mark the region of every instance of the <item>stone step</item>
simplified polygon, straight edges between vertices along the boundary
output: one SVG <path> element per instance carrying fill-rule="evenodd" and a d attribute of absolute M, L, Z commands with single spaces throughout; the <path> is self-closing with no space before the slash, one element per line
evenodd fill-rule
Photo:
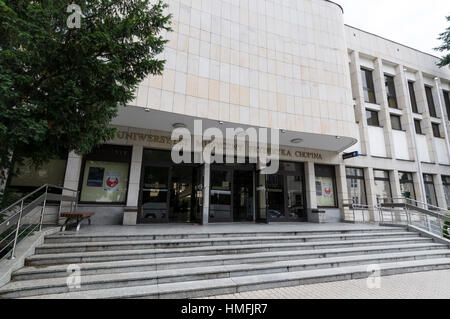
<path fill-rule="evenodd" d="M 142 272 L 94 275 L 82 275 L 80 292 L 95 289 L 114 288 L 160 284 L 198 280 L 215 279 L 277 273 L 294 272 L 318 269 L 326 269 L 340 267 L 377 264 L 430 259 L 437 259 L 450 258 L 450 249 L 427 252 L 410 252 L 364 256 L 342 257 L 272 262 L 261 264 L 246 264 L 190 268 L 171 270 L 161 270 Z M 0 289 L 0 298 L 14 298 L 49 294 L 71 292 L 67 285 L 67 277 L 43 279 L 13 282 Z"/>
<path fill-rule="evenodd" d="M 137 235 L 133 234 L 127 235 L 111 235 L 79 234 L 67 232 L 65 233 L 59 233 L 45 238 L 45 244 L 64 243 L 95 242 L 128 241 L 140 241 L 155 240 L 178 239 L 196 239 L 219 238 L 248 237 L 264 237 L 287 236 L 303 236 L 328 235 L 351 234 L 370 234 L 383 232 L 398 233 L 408 232 L 405 229 L 396 227 L 379 227 L 369 229 L 365 228 L 360 229 L 342 230 L 325 229 L 323 230 L 287 231 L 270 231 L 250 232 L 206 233 L 194 233 L 172 234 L 167 233 L 155 234 L 147 234 Z"/>
<path fill-rule="evenodd" d="M 274 273 L 215 279 L 189 281 L 170 283 L 152 284 L 129 287 L 66 292 L 27 297 L 30 298 L 55 299 L 88 299 L 111 298 L 196 298 L 216 295 L 237 293 L 241 292 L 273 288 L 294 286 L 318 283 L 367 278 L 373 274 L 368 271 L 367 265 L 360 265 L 356 266 L 340 267 L 329 269 L 320 269 L 278 273 Z M 436 270 L 450 269 L 450 258 L 443 258 L 439 259 L 432 259 L 396 262 L 379 264 L 382 276 Z"/>
<path fill-rule="evenodd" d="M 68 243 L 46 244 L 40 246 L 36 248 L 36 254 L 47 254 L 77 252 L 87 252 L 113 250 L 113 251 L 122 250 L 133 250 L 155 248 L 172 248 L 195 247 L 224 246 L 229 246 L 247 244 L 262 244 L 274 242 L 281 243 L 300 243 L 336 241 L 364 240 L 387 239 L 395 240 L 408 238 L 413 239 L 420 238 L 420 235 L 410 232 L 404 232 L 402 233 L 374 233 L 369 235 L 365 234 L 348 234 L 326 235 L 302 236 L 289 236 L 261 237 L 253 238 L 247 237 L 225 238 L 192 239 L 178 240 L 160 240 L 138 241 L 123 241 L 83 243 Z"/>
<path fill-rule="evenodd" d="M 79 264 L 82 270 L 83 275 L 89 275 L 115 273 L 163 270 L 188 268 L 208 266 L 230 265 L 250 263 L 254 264 L 292 260 L 302 260 L 349 256 L 369 256 L 373 254 L 381 254 L 398 253 L 402 252 L 409 253 L 413 252 L 420 253 L 428 253 L 433 254 L 447 248 L 445 245 L 437 244 L 410 244 L 406 245 L 378 246 L 356 248 L 346 248 L 303 251 L 276 251 L 248 254 L 199 256 L 189 257 L 163 258 L 134 260 L 124 260 L 87 263 Z M 66 277 L 68 264 L 43 267 L 25 267 L 13 273 L 12 280 L 15 281 L 50 278 Z"/>
<path fill-rule="evenodd" d="M 25 264 L 29 266 L 55 265 L 69 263 L 76 263 L 122 260 L 179 257 L 213 255 L 232 254 L 242 254 L 262 252 L 299 250 L 330 249 L 335 248 L 363 247 L 384 245 L 384 246 L 408 244 L 412 244 L 427 243 L 431 244 L 433 240 L 429 238 L 418 237 L 406 238 L 367 240 L 343 241 L 300 243 L 284 243 L 268 244 L 246 245 L 223 246 L 201 247 L 175 248 L 167 249 L 120 250 L 116 251 L 110 250 L 87 252 L 56 253 L 50 254 L 39 254 L 27 258 Z"/>

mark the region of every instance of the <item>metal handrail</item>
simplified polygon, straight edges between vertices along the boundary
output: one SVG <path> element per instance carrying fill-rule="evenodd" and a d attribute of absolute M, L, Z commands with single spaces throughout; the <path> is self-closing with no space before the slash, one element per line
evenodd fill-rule
<path fill-rule="evenodd" d="M 371 209 L 378 210 L 379 214 L 379 222 L 384 224 L 405 225 L 410 225 L 420 228 L 436 235 L 441 238 L 450 239 L 450 212 L 446 210 L 433 205 L 429 205 L 425 203 L 412 199 L 402 197 L 404 198 L 386 198 L 381 200 L 385 201 L 376 205 Z M 355 211 L 358 207 L 358 204 L 352 204 L 345 206 L 353 210 L 353 222 L 362 222 L 359 220 L 357 221 Z M 371 206 L 360 205 L 362 211 L 364 209 L 370 210 Z M 363 213 L 362 223 L 366 223 L 366 221 Z M 372 220 L 367 221 L 369 222 L 376 222 L 374 215 Z M 435 210 L 428 210 L 429 207 L 435 208 Z M 422 205 L 427 208 L 420 207 Z"/>
<path fill-rule="evenodd" d="M 7 215 L 6 219 L 0 223 L 0 260 L 2 260 L 10 254 L 10 259 L 15 259 L 16 248 L 19 241 L 25 239 L 32 233 L 38 229 L 42 231 L 46 206 L 49 195 L 56 195 L 49 192 L 49 189 L 56 189 L 61 190 L 61 196 L 59 196 L 59 202 L 58 217 L 61 215 L 62 202 L 70 202 L 70 212 L 73 212 L 78 202 L 78 190 L 58 186 L 49 184 L 45 184 L 4 209 L 0 211 L 0 216 Z M 29 203 L 24 202 L 43 191 L 45 192 Z M 41 213 L 38 217 L 38 222 L 33 222 L 33 218 L 37 211 Z M 73 193 L 73 197 L 64 196 L 64 191 Z M 12 210 L 18 210 L 10 216 L 6 214 Z M 41 206 L 43 208 L 35 210 Z M 51 196 L 50 200 L 55 197 Z"/>

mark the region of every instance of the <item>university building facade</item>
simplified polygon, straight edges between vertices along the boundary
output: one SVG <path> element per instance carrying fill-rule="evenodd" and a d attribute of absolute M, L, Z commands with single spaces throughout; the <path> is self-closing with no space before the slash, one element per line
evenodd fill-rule
<path fill-rule="evenodd" d="M 395 198 L 407 198 L 445 209 L 450 208 L 450 156 L 449 133 L 450 97 L 450 69 L 437 67 L 438 58 L 343 24 L 343 8 L 331 1 L 317 0 L 167 0 L 173 19 L 173 32 L 165 35 L 169 41 L 162 56 L 167 62 L 162 76 L 149 76 L 138 87 L 134 101 L 119 109 L 118 116 L 111 123 L 118 131 L 116 138 L 87 156 L 69 153 L 38 170 L 24 167 L 20 175 L 9 178 L 8 187 L 24 192 L 48 183 L 79 190 L 78 211 L 95 211 L 94 224 L 209 223 L 232 222 L 336 222 L 344 220 L 348 201 L 367 207 L 368 215 L 376 221 L 375 207 L 382 202 Z M 173 128 L 193 129 L 195 120 L 202 120 L 203 129 L 271 128 L 280 131 L 280 168 L 277 174 L 263 175 L 259 164 L 248 160 L 239 164 L 174 164 L 171 158 Z M 343 153 L 359 151 L 360 157 L 343 160 Z"/>

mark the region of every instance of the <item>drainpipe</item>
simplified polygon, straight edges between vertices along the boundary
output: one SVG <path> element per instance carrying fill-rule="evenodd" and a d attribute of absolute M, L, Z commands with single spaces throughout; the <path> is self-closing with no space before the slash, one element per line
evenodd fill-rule
<path fill-rule="evenodd" d="M 408 99 L 408 102 L 410 109 L 411 118 L 410 129 L 413 134 L 413 144 L 415 152 L 415 155 L 417 163 L 417 167 L 419 176 L 419 180 L 421 188 L 423 202 L 424 204 L 424 208 L 428 210 L 428 203 L 426 197 L 426 192 L 425 188 L 423 172 L 422 165 L 420 158 L 419 151 L 418 152 L 417 134 L 414 125 L 414 117 L 413 115 L 414 113 L 411 101 L 411 98 L 408 83 L 408 79 L 406 73 L 407 69 L 402 67 L 403 75 L 406 85 L 406 91 Z"/>

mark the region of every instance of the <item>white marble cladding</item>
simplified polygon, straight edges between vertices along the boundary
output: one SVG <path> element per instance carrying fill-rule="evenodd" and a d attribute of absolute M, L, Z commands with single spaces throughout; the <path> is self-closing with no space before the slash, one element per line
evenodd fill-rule
<path fill-rule="evenodd" d="M 150 76 L 139 86 L 135 100 L 132 105 L 204 118 L 258 126 L 329 135 L 355 136 L 358 128 L 355 122 L 351 92 L 342 11 L 336 4 L 320 0 L 168 0 L 169 10 L 173 15 L 173 32 L 167 34 L 168 43 L 163 56 L 167 61 L 163 76 Z"/>

